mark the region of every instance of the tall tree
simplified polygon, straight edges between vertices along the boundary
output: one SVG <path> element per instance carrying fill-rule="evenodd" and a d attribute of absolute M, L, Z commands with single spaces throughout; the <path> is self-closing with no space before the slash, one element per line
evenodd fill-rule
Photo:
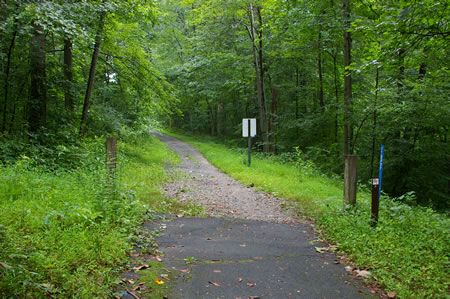
<path fill-rule="evenodd" d="M 103 35 L 103 30 L 105 22 L 106 14 L 106 7 L 104 7 L 100 13 L 97 32 L 95 40 L 94 48 L 91 61 L 89 74 L 84 100 L 81 118 L 79 133 L 80 137 L 83 138 L 85 131 L 86 123 L 88 115 L 91 97 L 94 86 L 96 69 L 101 44 Z M 106 4 L 106 0 L 102 0 L 102 4 Z"/>
<path fill-rule="evenodd" d="M 28 105 L 28 116 L 29 130 L 32 132 L 36 132 L 43 126 L 45 126 L 47 115 L 47 96 L 46 73 L 46 39 L 44 30 L 42 25 L 36 21 L 32 22 L 32 35 L 30 49 L 30 72 L 31 76 L 30 97 Z"/>
<path fill-rule="evenodd" d="M 352 85 L 351 62 L 351 52 L 352 44 L 350 28 L 351 25 L 350 20 L 350 0 L 343 0 L 343 7 L 345 27 L 344 30 L 344 155 L 353 154 L 353 114 L 352 91 Z"/>

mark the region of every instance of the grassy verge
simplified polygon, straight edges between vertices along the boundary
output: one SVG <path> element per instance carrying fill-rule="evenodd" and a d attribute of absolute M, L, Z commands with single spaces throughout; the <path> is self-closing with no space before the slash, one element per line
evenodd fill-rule
<path fill-rule="evenodd" d="M 40 158 L 24 156 L 13 164 L 0 166 L 0 294 L 9 297 L 42 297 L 46 296 L 66 298 L 74 296 L 87 298 L 112 296 L 112 289 L 118 282 L 118 276 L 121 270 L 128 262 L 127 254 L 134 243 L 136 231 L 144 219 L 151 218 L 153 212 L 179 212 L 187 207 L 164 197 L 159 190 L 159 185 L 167 179 L 164 168 L 167 163 L 178 163 L 178 157 L 154 137 L 146 135 L 124 138 L 119 141 L 118 174 L 116 184 L 116 193 L 112 195 L 105 192 L 104 147 L 104 138 L 92 139 L 73 149 L 62 148 L 52 153 L 52 157 L 66 157 L 71 167 L 57 167 L 58 163 L 48 163 Z"/>
<path fill-rule="evenodd" d="M 449 281 L 449 218 L 428 208 L 413 206 L 383 196 L 381 202 L 379 224 L 375 230 L 369 225 L 370 195 L 364 188 L 359 188 L 357 203 L 356 207 L 343 209 L 343 182 L 337 178 L 327 178 L 316 171 L 313 164 L 302 159 L 301 154 L 290 161 L 283 161 L 276 157 L 253 156 L 251 169 L 245 165 L 246 153 L 214 142 L 210 139 L 200 139 L 169 133 L 193 145 L 213 164 L 229 175 L 246 184 L 253 184 L 258 188 L 278 195 L 292 202 L 299 212 L 314 218 L 327 239 L 337 245 L 340 251 L 346 253 L 359 266 L 364 267 L 370 271 L 374 279 L 389 291 L 396 291 L 398 298 L 444 298 L 448 295 Z M 405 195 L 405 199 L 410 195 Z"/>

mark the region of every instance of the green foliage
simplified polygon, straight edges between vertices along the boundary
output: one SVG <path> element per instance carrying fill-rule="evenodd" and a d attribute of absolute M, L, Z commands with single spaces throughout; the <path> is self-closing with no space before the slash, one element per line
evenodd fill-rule
<path fill-rule="evenodd" d="M 57 156 L 53 153 L 47 157 L 43 149 L 39 155 L 27 156 L 23 155 L 15 162 L 0 167 L 0 267 L 0 292 L 9 296 L 20 297 L 40 297 L 44 296 L 63 297 L 77 296 L 86 297 L 110 297 L 112 287 L 117 283 L 120 270 L 128 262 L 127 253 L 133 244 L 134 235 L 143 220 L 151 216 L 152 211 L 181 213 L 184 207 L 180 205 L 160 204 L 169 201 L 161 195 L 158 187 L 166 178 L 164 168 L 167 163 L 175 163 L 178 159 L 166 146 L 147 134 L 120 138 L 116 188 L 114 195 L 106 192 L 106 176 L 104 164 L 104 138 L 89 139 L 71 151 L 62 161 L 68 160 L 79 154 L 79 158 L 66 163 L 59 161 L 46 161 L 47 158 Z M 187 210 L 193 210 L 190 205 Z"/>
<path fill-rule="evenodd" d="M 448 288 L 450 240 L 449 235 L 450 222 L 448 215 L 438 213 L 429 208 L 407 205 L 414 201 L 412 192 L 395 199 L 385 196 L 381 197 L 379 225 L 374 229 L 370 224 L 370 192 L 364 187 L 360 186 L 356 206 L 343 209 L 342 180 L 336 178 L 332 179 L 320 174 L 314 163 L 306 159 L 302 153 L 298 152 L 297 156 L 289 156 L 282 160 L 280 157 L 264 157 L 260 155 L 253 156 L 251 168 L 241 163 L 243 153 L 208 140 L 175 135 L 197 147 L 209 161 L 229 175 L 245 184 L 253 184 L 257 188 L 282 197 L 292 202 L 295 210 L 304 215 L 314 217 L 324 236 L 331 242 L 337 245 L 340 252 L 348 254 L 357 266 L 364 267 L 371 272 L 373 278 L 389 291 L 395 290 L 400 298 L 445 298 Z"/>

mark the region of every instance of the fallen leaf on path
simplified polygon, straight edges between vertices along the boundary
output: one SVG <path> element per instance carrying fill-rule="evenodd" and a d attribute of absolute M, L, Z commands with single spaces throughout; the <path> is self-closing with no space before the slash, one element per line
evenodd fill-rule
<path fill-rule="evenodd" d="M 128 289 L 126 289 L 128 294 L 130 294 L 133 298 L 138 299 L 140 299 L 135 293 Z"/>
<path fill-rule="evenodd" d="M 390 298 L 395 298 L 397 296 L 397 292 L 393 291 L 390 292 L 386 295 Z"/>
<path fill-rule="evenodd" d="M 346 266 L 344 269 L 348 272 L 352 272 L 353 271 L 353 267 L 349 266 Z"/>
<path fill-rule="evenodd" d="M 161 274 L 160 276 L 165 279 L 168 280 L 170 280 L 170 277 L 169 279 L 168 274 Z"/>
<path fill-rule="evenodd" d="M 184 273 L 190 273 L 190 269 L 181 269 L 180 271 Z"/>
<path fill-rule="evenodd" d="M 136 257 L 140 256 L 140 253 L 130 253 L 131 258 L 132 257 Z"/>
<path fill-rule="evenodd" d="M 136 291 L 140 289 L 140 286 L 139 285 L 134 288 L 133 287 L 133 291 Z"/>
<path fill-rule="evenodd" d="M 328 262 L 324 262 L 324 264 L 328 265 L 329 263 Z"/>
<path fill-rule="evenodd" d="M 143 269 L 146 269 L 150 267 L 148 264 L 143 264 L 145 265 L 141 265 L 133 268 L 134 271 L 139 271 Z"/>
<path fill-rule="evenodd" d="M 221 285 L 215 282 L 208 281 L 208 283 L 209 283 L 217 287 L 221 287 L 219 286 Z"/>
<path fill-rule="evenodd" d="M 181 214 L 176 215 L 177 218 L 182 218 L 184 216 Z"/>
<path fill-rule="evenodd" d="M 160 285 L 164 284 L 164 280 L 163 282 L 162 280 L 158 278 L 158 279 L 155 280 L 155 282 L 159 285 Z"/>
<path fill-rule="evenodd" d="M 239 277 L 238 280 L 240 282 L 244 281 L 243 280 L 243 278 Z"/>
<path fill-rule="evenodd" d="M 126 281 L 130 284 L 134 284 L 135 282 L 132 280 L 128 280 Z"/>
<path fill-rule="evenodd" d="M 214 273 L 221 273 L 221 270 L 213 270 Z"/>
<path fill-rule="evenodd" d="M 246 244 L 240 244 L 241 247 L 246 247 Z"/>
<path fill-rule="evenodd" d="M 357 275 L 355 276 L 360 277 L 366 278 L 370 277 L 371 273 L 369 271 L 363 270 L 356 270 Z"/>
<path fill-rule="evenodd" d="M 322 253 L 326 252 L 328 248 L 324 247 L 315 247 L 315 249 L 318 253 Z"/>
<path fill-rule="evenodd" d="M 247 286 L 252 287 L 256 286 L 256 283 L 253 283 L 249 282 L 248 281 Z"/>

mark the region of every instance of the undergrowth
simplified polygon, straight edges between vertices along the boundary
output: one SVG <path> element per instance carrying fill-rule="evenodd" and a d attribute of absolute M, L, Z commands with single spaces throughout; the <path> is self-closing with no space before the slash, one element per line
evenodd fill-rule
<path fill-rule="evenodd" d="M 73 146 L 62 146 L 31 152 L 26 150 L 21 156 L 4 159 L 5 163 L 0 165 L 0 292 L 4 297 L 76 297 L 87 298 L 112 296 L 112 290 L 118 282 L 119 273 L 128 263 L 128 252 L 132 248 L 136 233 L 144 220 L 151 219 L 153 213 L 181 212 L 185 207 L 161 194 L 158 186 L 167 179 L 164 169 L 167 164 L 179 163 L 179 158 L 157 139 L 147 134 L 131 135 L 119 139 L 119 151 L 115 192 L 107 192 L 105 165 L 104 138 L 92 138 Z M 190 207 L 193 214 L 198 211 Z"/>
<path fill-rule="evenodd" d="M 414 202 L 413 193 L 409 193 L 398 199 L 382 196 L 380 204 L 380 216 L 378 226 L 374 228 L 370 226 L 370 192 L 362 185 L 358 186 L 358 198 L 356 207 L 343 207 L 343 184 L 340 178 L 331 178 L 322 174 L 314 164 L 304 158 L 300 151 L 291 155 L 267 157 L 261 154 L 253 155 L 251 168 L 246 165 L 246 151 L 228 148 L 222 144 L 215 143 L 210 139 L 193 138 L 170 133 L 174 136 L 188 142 L 198 148 L 211 163 L 234 178 L 246 184 L 252 184 L 258 189 L 270 192 L 293 202 L 297 212 L 315 219 L 325 237 L 331 242 L 337 245 L 340 251 L 350 256 L 356 265 L 368 269 L 374 279 L 388 291 L 396 291 L 398 298 L 446 298 L 449 287 L 449 215 L 435 212 L 430 208 L 409 205 L 408 202 Z"/>

